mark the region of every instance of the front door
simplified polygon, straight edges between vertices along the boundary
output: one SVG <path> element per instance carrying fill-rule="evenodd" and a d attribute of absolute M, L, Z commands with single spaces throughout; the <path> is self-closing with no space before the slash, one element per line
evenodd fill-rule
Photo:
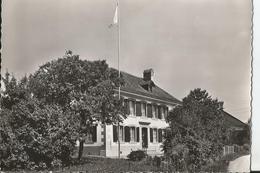
<path fill-rule="evenodd" d="M 142 129 L 142 148 L 148 148 L 148 134 L 147 129 L 148 128 L 144 127 Z"/>

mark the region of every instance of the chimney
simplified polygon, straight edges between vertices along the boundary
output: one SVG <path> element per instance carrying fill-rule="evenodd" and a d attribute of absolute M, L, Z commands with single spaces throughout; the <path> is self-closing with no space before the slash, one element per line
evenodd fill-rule
<path fill-rule="evenodd" d="M 143 78 L 145 81 L 149 81 L 153 80 L 154 72 L 152 68 L 144 70 L 143 74 Z"/>

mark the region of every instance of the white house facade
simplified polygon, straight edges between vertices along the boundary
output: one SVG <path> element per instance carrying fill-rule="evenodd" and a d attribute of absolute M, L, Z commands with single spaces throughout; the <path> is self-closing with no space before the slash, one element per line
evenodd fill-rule
<path fill-rule="evenodd" d="M 97 155 L 109 157 L 117 157 L 119 152 L 118 147 L 118 140 L 120 140 L 120 157 L 126 157 L 131 151 L 138 150 L 145 150 L 150 155 L 161 155 L 162 151 L 161 144 L 162 146 L 164 130 L 168 125 L 165 120 L 170 110 L 181 102 L 156 85 L 152 82 L 153 70 L 149 69 L 144 71 L 142 78 L 123 72 L 121 73 L 125 83 L 121 90 L 120 94 L 124 97 L 124 102 L 127 106 L 128 115 L 120 125 L 119 132 L 118 131 L 118 125 L 109 125 L 99 124 L 93 128 L 92 133 L 86 141 L 84 145 L 83 155 Z"/>

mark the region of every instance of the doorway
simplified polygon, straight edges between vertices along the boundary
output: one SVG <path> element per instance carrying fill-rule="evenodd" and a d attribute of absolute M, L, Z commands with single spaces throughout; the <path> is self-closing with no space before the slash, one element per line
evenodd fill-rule
<path fill-rule="evenodd" d="M 142 148 L 148 148 L 148 131 L 146 127 L 142 127 Z"/>

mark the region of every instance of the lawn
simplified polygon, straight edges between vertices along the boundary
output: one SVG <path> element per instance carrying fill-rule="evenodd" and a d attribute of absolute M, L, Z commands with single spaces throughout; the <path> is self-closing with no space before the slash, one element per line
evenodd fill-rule
<path fill-rule="evenodd" d="M 109 158 L 91 157 L 87 157 L 89 158 L 84 158 L 79 162 L 75 160 L 73 164 L 72 165 L 74 166 L 70 166 L 57 168 L 51 170 L 37 171 L 40 172 L 49 172 L 51 171 L 56 173 L 67 172 L 76 173 L 80 173 L 105 172 L 111 172 L 115 173 L 120 172 L 161 172 L 166 171 L 166 167 L 165 169 L 152 165 L 151 162 L 146 159 L 145 159 L 141 161 L 130 161 L 126 159 L 113 159 Z M 27 172 L 31 173 L 36 171 L 32 171 L 20 170 L 18 171 L 11 171 L 14 172 Z"/>
<path fill-rule="evenodd" d="M 166 166 L 161 165 L 157 167 L 156 165 L 149 157 L 140 161 L 132 161 L 125 159 L 114 159 L 110 158 L 92 157 L 86 157 L 88 158 L 83 158 L 79 163 L 79 161 L 75 159 L 72 164 L 72 166 L 63 167 L 57 168 L 51 170 L 37 171 L 39 172 L 49 172 L 51 171 L 57 173 L 65 172 L 76 173 L 109 172 L 117 173 L 118 172 L 169 172 L 169 171 Z M 202 169 L 203 172 L 227 172 L 227 169 L 229 162 L 241 156 L 248 154 L 249 153 L 242 152 L 244 153 L 237 153 L 225 156 L 219 160 L 209 165 L 204 166 Z M 17 171 L 11 171 L 14 172 L 36 172 L 36 171 L 32 171 L 21 170 Z"/>

